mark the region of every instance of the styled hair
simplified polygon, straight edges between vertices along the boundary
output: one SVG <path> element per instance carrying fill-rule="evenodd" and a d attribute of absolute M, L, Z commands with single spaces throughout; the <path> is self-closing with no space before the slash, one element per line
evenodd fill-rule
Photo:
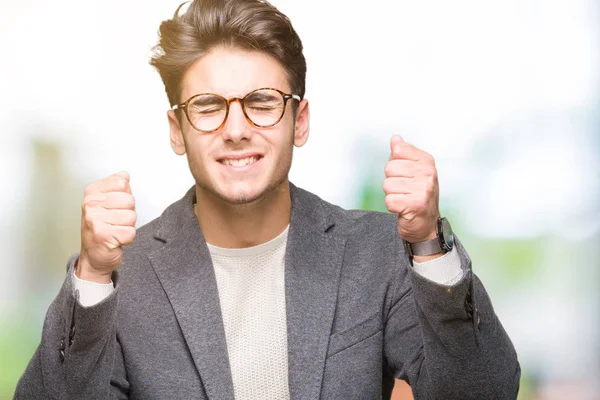
<path fill-rule="evenodd" d="M 184 14 L 178 15 L 184 3 L 178 7 L 172 19 L 163 21 L 159 27 L 159 42 L 154 46 L 150 64 L 158 70 L 164 85 L 171 106 L 184 101 L 181 97 L 183 76 L 191 65 L 215 47 L 231 47 L 247 50 L 256 50 L 274 57 L 282 66 L 286 72 L 288 82 L 293 92 L 303 98 L 305 93 L 306 62 L 303 53 L 303 46 L 289 19 L 267 1 L 255 0 L 193 0 Z"/>

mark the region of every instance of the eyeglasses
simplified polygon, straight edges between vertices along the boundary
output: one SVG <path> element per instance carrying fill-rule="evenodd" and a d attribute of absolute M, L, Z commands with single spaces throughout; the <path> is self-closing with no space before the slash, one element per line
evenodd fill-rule
<path fill-rule="evenodd" d="M 251 91 L 242 98 L 234 97 L 227 99 L 217 94 L 207 93 L 197 94 L 189 98 L 186 102 L 173 106 L 172 110 L 183 110 L 191 126 L 198 131 L 205 133 L 211 133 L 221 128 L 226 123 L 231 103 L 235 101 L 239 101 L 246 119 L 251 125 L 261 128 L 271 127 L 275 125 L 283 118 L 288 100 L 293 99 L 300 101 L 300 96 L 295 94 L 287 94 L 277 89 L 269 88 L 261 88 Z"/>

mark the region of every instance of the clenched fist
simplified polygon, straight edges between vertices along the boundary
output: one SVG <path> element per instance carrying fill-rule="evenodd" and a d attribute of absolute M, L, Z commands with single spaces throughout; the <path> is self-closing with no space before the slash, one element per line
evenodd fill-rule
<path fill-rule="evenodd" d="M 81 249 L 76 272 L 77 276 L 82 279 L 99 283 L 109 283 L 113 271 L 121 264 L 122 258 L 123 246 L 132 243 L 136 233 L 135 226 L 136 220 L 135 203 L 129 183 L 129 174 L 125 172 L 120 172 L 109 177 L 91 184 L 86 187 L 82 204 L 81 237 Z"/>
<path fill-rule="evenodd" d="M 429 154 L 403 141 L 401 137 L 396 135 L 391 138 L 391 153 L 390 158 L 385 167 L 385 178 L 383 185 L 386 206 L 389 211 L 398 214 L 398 231 L 402 238 L 410 243 L 425 241 L 436 237 L 436 226 L 439 215 L 439 188 L 434 158 Z"/>

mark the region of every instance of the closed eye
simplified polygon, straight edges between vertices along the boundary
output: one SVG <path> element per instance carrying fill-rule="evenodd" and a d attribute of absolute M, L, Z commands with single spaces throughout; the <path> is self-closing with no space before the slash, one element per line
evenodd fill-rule
<path fill-rule="evenodd" d="M 206 114 L 208 114 L 220 112 L 223 110 L 219 108 L 214 108 L 212 109 L 197 109 L 193 110 L 193 112 L 205 115 Z"/>
<path fill-rule="evenodd" d="M 254 105 L 250 107 L 249 108 L 256 111 L 270 111 L 275 109 L 278 107 L 272 106 L 262 106 Z"/>

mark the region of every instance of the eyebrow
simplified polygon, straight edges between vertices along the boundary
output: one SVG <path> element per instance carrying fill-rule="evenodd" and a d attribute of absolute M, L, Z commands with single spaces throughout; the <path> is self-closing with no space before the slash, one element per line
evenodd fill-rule
<path fill-rule="evenodd" d="M 247 98 L 253 101 L 276 101 L 278 98 L 274 95 L 273 95 L 266 93 L 255 92 L 250 94 Z"/>
<path fill-rule="evenodd" d="M 198 106 L 222 105 L 224 103 L 222 99 L 216 96 L 212 95 L 201 95 L 203 96 L 199 96 L 193 100 L 189 105 Z"/>

